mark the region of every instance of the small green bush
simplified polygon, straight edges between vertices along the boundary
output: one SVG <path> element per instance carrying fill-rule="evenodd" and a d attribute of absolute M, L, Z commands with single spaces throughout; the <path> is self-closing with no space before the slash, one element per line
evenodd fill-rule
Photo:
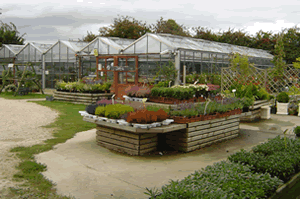
<path fill-rule="evenodd" d="M 300 134 L 300 126 L 298 126 L 294 129 L 294 133 L 299 136 Z"/>
<path fill-rule="evenodd" d="M 133 112 L 134 110 L 131 106 L 127 105 L 119 104 L 114 104 L 112 105 L 107 105 L 105 108 L 105 117 L 111 118 L 114 119 L 119 119 L 121 115 L 122 115 L 129 112 Z"/>
<path fill-rule="evenodd" d="M 105 107 L 103 106 L 98 106 L 95 111 L 95 115 L 102 116 L 104 117 L 105 115 Z"/>
<path fill-rule="evenodd" d="M 281 103 L 288 103 L 289 101 L 289 97 L 287 93 L 286 92 L 283 92 L 279 93 L 277 97 L 277 101 Z"/>

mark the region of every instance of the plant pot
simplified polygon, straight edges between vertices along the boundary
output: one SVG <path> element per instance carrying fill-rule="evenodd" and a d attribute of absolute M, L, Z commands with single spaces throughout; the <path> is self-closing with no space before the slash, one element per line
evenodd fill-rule
<path fill-rule="evenodd" d="M 288 115 L 288 107 L 289 103 L 283 103 L 277 102 L 277 113 L 276 114 Z"/>

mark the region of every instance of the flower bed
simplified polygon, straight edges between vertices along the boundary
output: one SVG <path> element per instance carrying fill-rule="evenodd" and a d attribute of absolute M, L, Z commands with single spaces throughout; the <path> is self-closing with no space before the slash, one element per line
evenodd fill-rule
<path fill-rule="evenodd" d="M 102 80 L 92 81 L 94 80 L 89 81 L 85 80 L 87 81 L 75 82 L 69 82 L 67 83 L 63 81 L 61 82 L 56 82 L 55 87 L 57 90 L 58 91 L 64 92 L 83 93 L 110 93 L 110 91 L 111 83 L 105 82 L 107 83 L 102 83 Z"/>

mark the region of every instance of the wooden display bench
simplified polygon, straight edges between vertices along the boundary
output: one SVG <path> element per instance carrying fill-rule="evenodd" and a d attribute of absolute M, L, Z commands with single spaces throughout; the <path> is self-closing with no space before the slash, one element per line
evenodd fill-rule
<path fill-rule="evenodd" d="M 147 129 L 141 129 L 128 126 L 120 126 L 119 124 L 115 124 L 84 117 L 83 120 L 89 122 L 97 124 L 96 140 L 98 145 L 102 146 L 109 149 L 133 155 L 142 155 L 152 151 L 161 150 L 161 148 L 172 148 L 179 151 L 186 152 L 194 151 L 195 150 L 211 144 L 217 142 L 237 137 L 239 133 L 240 115 L 233 115 L 228 117 L 211 120 L 195 122 L 186 124 L 173 124 L 165 126 Z"/>
<path fill-rule="evenodd" d="M 110 93 L 76 93 L 68 92 L 54 91 L 53 96 L 54 96 L 54 100 L 65 101 L 80 104 L 88 105 L 94 103 L 96 103 L 97 99 L 103 97 L 110 97 L 114 94 Z"/>
<path fill-rule="evenodd" d="M 161 136 L 157 135 L 175 131 L 182 129 L 185 129 L 186 125 L 184 124 L 173 124 L 165 126 L 147 129 L 141 129 L 128 126 L 120 126 L 119 124 L 115 124 L 102 121 L 96 121 L 93 119 L 84 117 L 83 120 L 89 122 L 97 124 L 96 139 L 97 144 L 106 148 L 117 151 L 129 154 L 130 155 L 142 155 L 149 152 L 157 150 L 158 144 L 163 144 L 159 138 Z"/>
<path fill-rule="evenodd" d="M 250 107 L 249 108 L 249 112 L 246 112 L 242 113 L 240 120 L 242 122 L 251 122 L 256 121 L 261 119 L 261 107 L 264 106 L 270 105 L 271 101 L 272 100 L 256 100 L 258 101 L 254 101 L 254 105 Z"/>
<path fill-rule="evenodd" d="M 232 116 L 216 119 L 204 121 L 195 122 L 186 124 L 187 126 L 185 130 L 178 131 L 174 133 L 167 133 L 167 143 L 175 149 L 180 151 L 187 152 L 193 151 L 197 149 L 202 148 L 213 143 L 237 137 L 239 133 L 240 115 L 232 115 Z"/>

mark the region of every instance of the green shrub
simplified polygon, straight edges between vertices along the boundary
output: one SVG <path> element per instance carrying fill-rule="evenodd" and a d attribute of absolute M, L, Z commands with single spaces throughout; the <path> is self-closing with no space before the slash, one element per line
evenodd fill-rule
<path fill-rule="evenodd" d="M 266 90 L 265 88 L 260 88 L 262 89 L 258 90 L 257 94 L 255 95 L 257 95 L 257 99 L 260 100 L 269 100 L 270 99 L 270 95 Z"/>
<path fill-rule="evenodd" d="M 284 141 L 284 138 L 280 138 L 280 136 L 275 137 L 277 138 L 272 139 L 267 142 L 252 148 L 252 152 L 246 152 L 245 150 L 241 150 L 241 152 L 238 152 L 228 157 L 231 162 L 237 162 L 247 164 L 253 166 L 252 171 L 262 173 L 268 172 L 272 176 L 276 176 L 285 182 L 289 180 L 293 174 L 300 169 L 300 142 L 297 140 L 287 139 L 287 142 Z"/>
<path fill-rule="evenodd" d="M 281 103 L 288 103 L 289 101 L 289 97 L 287 93 L 286 92 L 283 92 L 279 93 L 277 97 L 277 101 Z"/>
<path fill-rule="evenodd" d="M 111 118 L 114 119 L 119 119 L 121 115 L 122 115 L 129 112 L 133 112 L 134 110 L 131 106 L 127 105 L 119 104 L 114 104 L 112 105 L 107 105 L 105 108 L 105 117 Z"/>
<path fill-rule="evenodd" d="M 103 106 L 98 106 L 95 111 L 95 115 L 102 116 L 104 117 L 105 115 L 105 107 Z"/>
<path fill-rule="evenodd" d="M 154 87 L 169 87 L 169 82 L 167 81 L 160 81 L 162 82 L 158 82 L 158 84 L 155 84 Z"/>
<path fill-rule="evenodd" d="M 222 198 L 265 198 L 273 193 L 282 182 L 279 178 L 273 178 L 268 174 L 253 174 L 251 171 L 251 166 L 243 165 L 226 161 L 221 161 L 205 168 L 194 172 L 182 180 L 175 181 L 171 180 L 170 184 L 163 186 L 160 195 L 155 198 L 205 198 L 209 199 Z"/>
<path fill-rule="evenodd" d="M 294 132 L 296 135 L 300 135 L 300 126 L 297 126 L 294 130 Z"/>

